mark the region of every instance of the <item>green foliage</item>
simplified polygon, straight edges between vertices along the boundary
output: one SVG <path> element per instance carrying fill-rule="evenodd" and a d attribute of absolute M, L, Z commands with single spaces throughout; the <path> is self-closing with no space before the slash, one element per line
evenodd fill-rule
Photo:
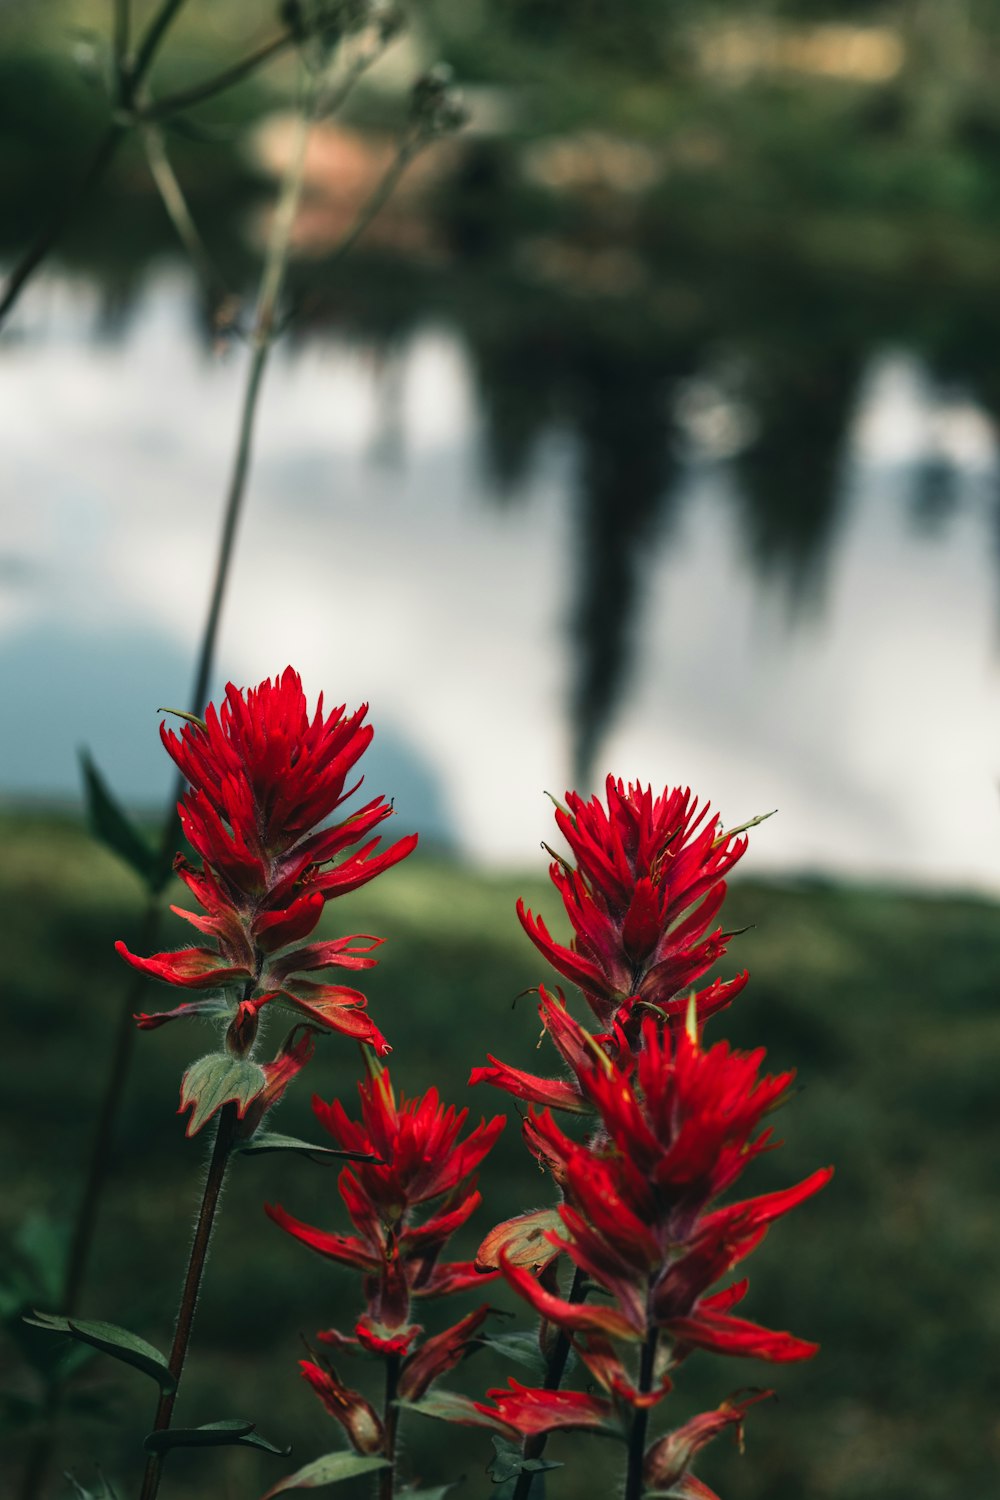
<path fill-rule="evenodd" d="M 239 1146 L 239 1151 L 246 1155 L 260 1155 L 278 1152 L 293 1152 L 318 1162 L 334 1160 L 371 1160 L 373 1157 L 316 1144 L 274 1132 L 259 1130 L 246 1142 Z"/>
<path fill-rule="evenodd" d="M 742 1046 L 766 1045 L 770 1069 L 798 1068 L 798 1093 L 772 1122 L 785 1145 L 754 1163 L 748 1192 L 784 1186 L 829 1161 L 838 1169 L 830 1188 L 773 1230 L 752 1261 L 747 1316 L 822 1342 L 815 1362 L 785 1369 L 692 1356 L 657 1419 L 676 1425 L 746 1383 L 777 1387 L 781 1402 L 749 1416 L 746 1457 L 722 1443 L 699 1459 L 699 1473 L 728 1500 L 804 1495 L 830 1500 L 947 1500 L 959 1490 L 988 1496 L 995 1486 L 1000 1294 L 996 1281 L 995 1143 L 1000 1126 L 1000 908 L 984 899 L 740 880 L 730 890 L 725 925 L 752 929 L 734 941 L 728 971 L 750 967 L 750 987 L 707 1031 Z M 544 976 L 544 966 L 513 915 L 517 894 L 557 927 L 558 899 L 545 879 L 542 855 L 531 877 L 483 876 L 418 854 L 329 912 L 317 936 L 368 930 L 388 939 L 362 986 L 392 1045 L 393 1074 L 408 1093 L 431 1085 L 478 1116 L 506 1111 L 512 1122 L 479 1176 L 484 1202 L 454 1253 L 469 1257 L 495 1222 L 551 1201 L 551 1188 L 526 1155 L 505 1097 L 490 1088 L 466 1089 L 468 1070 L 492 1052 L 535 1073 L 558 1067 L 554 1052 L 537 1052 L 538 1029 L 530 997 L 514 998 Z M 64 1214 L 77 1193 L 85 1142 L 127 977 L 111 946 L 134 935 L 142 896 L 130 872 L 69 820 L 0 816 L 6 858 L 0 869 L 0 899 L 17 942 L 7 950 L 5 981 L 7 1166 L 0 1229 L 8 1235 L 31 1214 Z M 262 1215 L 264 1200 L 331 1230 L 347 1228 L 331 1174 L 290 1151 L 256 1157 L 253 1171 L 232 1172 L 198 1311 L 196 1354 L 185 1373 L 185 1410 L 215 1410 L 222 1389 L 231 1410 L 257 1411 L 266 1392 L 268 1421 L 305 1459 L 329 1447 L 330 1422 L 299 1378 L 300 1333 L 350 1322 L 357 1282 L 279 1233 Z M 196 1023 L 136 1036 L 136 1069 L 120 1134 L 114 1189 L 97 1247 L 88 1305 L 109 1307 L 164 1346 L 173 1312 L 162 1295 L 182 1267 L 197 1193 L 191 1147 L 176 1116 L 177 1082 L 205 1031 Z M 81 1388 L 114 1381 L 120 1417 L 95 1438 L 91 1418 L 67 1413 L 62 1465 L 76 1467 L 98 1451 L 113 1474 L 132 1472 L 132 1434 L 149 1426 L 149 1389 L 95 1359 Z M 428 1487 L 465 1472 L 487 1494 L 488 1433 L 404 1416 L 406 1472 Z M 329 1037 L 280 1107 L 282 1131 L 306 1141 L 318 1135 L 308 1097 L 339 1098 L 353 1112 L 360 1066 L 354 1046 Z M 187 1500 L 265 1492 L 273 1459 L 241 1448 L 174 1456 Z M 547 1476 L 550 1500 L 587 1500 L 616 1491 L 621 1471 L 616 1445 L 554 1435 L 545 1456 L 566 1466 Z M 530 1373 L 488 1343 L 453 1381 L 472 1396 Z M 16 1493 L 19 1445 L 8 1435 L 0 1463 L 0 1493 Z M 482 1298 L 515 1314 L 510 1332 L 532 1335 L 522 1309 L 493 1281 Z M 420 1308 L 430 1333 L 475 1304 Z M 350 1373 L 378 1401 L 378 1369 L 359 1360 Z M 344 1500 L 366 1500 L 371 1482 L 344 1481 Z M 55 1351 L 60 1341 L 26 1328 Z"/>
<path fill-rule="evenodd" d="M 80 756 L 89 824 L 94 835 L 125 862 L 154 894 L 162 889 L 169 875 L 169 865 L 118 803 L 88 752 L 81 751 Z"/>
<path fill-rule="evenodd" d="M 182 1108 L 192 1106 L 188 1129 L 188 1135 L 195 1135 L 212 1116 L 227 1103 L 235 1103 L 241 1116 L 264 1086 L 266 1080 L 262 1068 L 248 1058 L 235 1057 L 223 1052 L 215 1052 L 198 1059 L 185 1073 L 181 1090 Z"/>
<path fill-rule="evenodd" d="M 262 1500 L 270 1500 L 274 1496 L 295 1488 L 316 1489 L 372 1473 L 387 1466 L 387 1460 L 376 1456 L 362 1456 L 346 1450 L 326 1455 L 309 1463 L 270 1489 Z"/>
<path fill-rule="evenodd" d="M 176 1448 L 200 1448 L 226 1446 L 253 1447 L 285 1458 L 291 1453 L 291 1446 L 278 1447 L 256 1432 L 256 1424 L 238 1419 L 225 1419 L 191 1428 L 174 1427 L 149 1433 L 144 1440 L 143 1446 L 148 1453 L 163 1453 Z"/>
<path fill-rule="evenodd" d="M 155 1380 L 163 1392 L 168 1394 L 176 1390 L 176 1381 L 160 1351 L 125 1328 L 106 1322 L 65 1317 L 37 1311 L 24 1319 L 25 1323 L 52 1333 L 64 1334 L 137 1369 Z"/>

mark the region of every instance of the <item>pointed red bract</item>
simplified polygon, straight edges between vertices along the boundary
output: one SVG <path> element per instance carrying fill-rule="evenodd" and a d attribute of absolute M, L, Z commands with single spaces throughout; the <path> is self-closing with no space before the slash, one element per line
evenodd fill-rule
<path fill-rule="evenodd" d="M 178 808 L 184 834 L 204 863 L 200 870 L 179 855 L 174 868 L 205 912 L 173 909 L 214 944 L 141 958 L 118 942 L 120 956 L 143 974 L 180 988 L 213 990 L 211 1006 L 177 1006 L 158 1015 L 140 1014 L 138 1024 L 146 1030 L 187 1014 L 227 1015 L 226 1049 L 240 1057 L 252 1055 L 261 1009 L 278 998 L 317 1028 L 353 1037 L 383 1054 L 390 1049 L 380 1030 L 365 1014 L 366 999 L 355 989 L 302 979 L 301 974 L 332 967 L 360 970 L 373 966 L 378 937 L 347 936 L 285 949 L 313 934 L 327 900 L 361 885 L 411 852 L 417 840 L 412 835 L 383 850 L 370 834 L 392 811 L 380 796 L 331 827 L 319 828 L 360 785 L 353 771 L 372 737 L 364 705 L 349 716 L 342 706 L 325 715 L 321 698 L 310 716 L 299 676 L 290 667 L 278 678 L 242 692 L 230 683 L 220 709 L 210 704 L 203 721 L 190 720 L 177 732 L 162 721 L 160 738 L 189 783 Z"/>
<path fill-rule="evenodd" d="M 439 1260 L 446 1242 L 474 1211 L 481 1200 L 472 1176 L 506 1124 L 502 1116 L 481 1122 L 463 1137 L 468 1112 L 442 1105 L 434 1088 L 411 1100 L 394 1092 L 389 1072 L 373 1063 L 369 1080 L 358 1085 L 362 1118 L 352 1119 L 339 1101 L 312 1100 L 316 1118 L 342 1150 L 373 1155 L 376 1160 L 352 1163 L 341 1171 L 337 1185 L 357 1235 L 332 1234 L 295 1219 L 282 1208 L 268 1206 L 267 1213 L 284 1230 L 321 1254 L 366 1271 L 367 1319 L 389 1336 L 409 1323 L 411 1299 L 442 1295 L 484 1282 L 471 1263 Z"/>

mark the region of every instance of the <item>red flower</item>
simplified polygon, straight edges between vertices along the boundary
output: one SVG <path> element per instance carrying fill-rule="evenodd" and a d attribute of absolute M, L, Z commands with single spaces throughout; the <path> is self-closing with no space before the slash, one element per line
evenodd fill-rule
<path fill-rule="evenodd" d="M 758 1245 L 772 1222 L 824 1186 L 832 1173 L 822 1169 L 795 1187 L 715 1209 L 710 1206 L 773 1141 L 761 1122 L 788 1092 L 792 1074 L 760 1076 L 763 1052 L 738 1053 L 722 1042 L 705 1051 L 685 1029 L 675 1036 L 652 1017 L 643 1024 L 637 1056 L 624 1051 L 613 1056 L 563 1011 L 558 1023 L 564 1034 L 576 1029 L 580 1049 L 575 1069 L 581 1097 L 596 1111 L 599 1126 L 589 1142 L 580 1143 L 563 1132 L 548 1111 L 529 1111 L 524 1130 L 529 1146 L 563 1189 L 558 1225 L 539 1226 L 541 1238 L 568 1258 L 607 1299 L 597 1303 L 567 1300 L 528 1269 L 545 1258 L 521 1252 L 514 1222 L 491 1233 L 480 1252 L 480 1260 L 497 1259 L 507 1281 L 546 1322 L 566 1330 L 587 1366 L 609 1395 L 601 1402 L 634 1407 L 659 1402 L 671 1383 L 664 1372 L 657 1386 L 637 1390 L 616 1347 L 669 1339 L 669 1369 L 696 1347 L 779 1362 L 809 1358 L 818 1347 L 787 1333 L 768 1330 L 730 1313 L 748 1289 L 745 1281 L 713 1293 L 710 1288 Z M 571 1407 L 553 1404 L 551 1392 L 532 1392 L 502 1399 L 493 1391 L 497 1415 L 524 1434 L 542 1431 L 546 1409 L 557 1426 Z"/>
<path fill-rule="evenodd" d="M 689 1466 L 700 1450 L 728 1427 L 735 1427 L 738 1441 L 742 1447 L 743 1420 L 749 1407 L 774 1395 L 769 1389 L 742 1393 L 723 1402 L 716 1410 L 696 1416 L 652 1445 L 646 1453 L 643 1475 L 645 1486 L 660 1492 L 671 1492 L 692 1500 L 717 1500 L 713 1491 L 689 1474 Z"/>
<path fill-rule="evenodd" d="M 172 908 L 210 941 L 202 946 L 140 958 L 119 941 L 117 951 L 140 972 L 183 989 L 213 992 L 156 1015 L 138 1015 L 138 1024 L 148 1030 L 180 1016 L 218 1016 L 228 1019 L 227 1050 L 242 1058 L 252 1052 L 261 1009 L 279 1002 L 316 1028 L 340 1032 L 387 1053 L 386 1039 L 365 1013 L 366 998 L 352 987 L 302 976 L 329 968 L 364 969 L 377 962 L 370 952 L 382 939 L 358 935 L 288 948 L 311 935 L 329 898 L 356 888 L 410 853 L 417 842 L 414 834 L 377 853 L 379 837 L 367 838 L 392 809 L 380 796 L 334 826 L 318 828 L 361 784 L 346 782 L 372 737 L 364 705 L 349 717 L 341 706 L 325 717 L 321 697 L 311 718 L 298 675 L 289 667 L 282 676 L 243 693 L 230 684 L 220 711 L 209 705 L 204 722 L 187 722 L 179 734 L 161 724 L 162 742 L 190 783 L 178 807 L 184 832 L 204 864 L 198 869 L 179 855 L 174 866 L 203 911 Z"/>
<path fill-rule="evenodd" d="M 607 777 L 607 808 L 596 796 L 587 803 L 576 793 L 567 793 L 566 807 L 557 807 L 556 822 L 577 861 L 576 868 L 557 856 L 549 869 L 575 931 L 570 947 L 555 942 L 544 922 L 518 901 L 518 914 L 525 931 L 551 964 L 582 991 L 600 1021 L 609 1026 L 616 1011 L 633 996 L 667 1016 L 683 1018 L 687 1000 L 676 998 L 706 972 L 726 950 L 729 935 L 720 928 L 704 936 L 725 897 L 725 877 L 746 850 L 747 838 L 719 832 L 718 821 L 684 789 L 667 790 L 654 800 L 651 789 Z M 745 973 L 726 983 L 717 981 L 698 996 L 698 1015 L 702 1019 L 726 1006 L 747 981 Z"/>
<path fill-rule="evenodd" d="M 309 1383 L 327 1410 L 344 1428 L 355 1451 L 363 1455 L 370 1455 L 384 1451 L 385 1433 L 382 1422 L 375 1410 L 362 1394 L 346 1386 L 328 1364 L 321 1366 L 311 1361 L 302 1360 L 300 1366 L 303 1376 Z"/>
<path fill-rule="evenodd" d="M 339 1101 L 313 1100 L 315 1116 L 343 1150 L 374 1155 L 378 1161 L 354 1163 L 340 1172 L 339 1189 L 357 1235 L 329 1233 L 291 1217 L 281 1206 L 268 1205 L 266 1211 L 275 1223 L 318 1253 L 366 1272 L 369 1323 L 391 1333 L 406 1325 L 412 1296 L 440 1296 L 483 1281 L 470 1262 L 441 1262 L 440 1255 L 450 1235 L 468 1219 L 481 1200 L 472 1175 L 506 1124 L 503 1116 L 482 1122 L 461 1140 L 468 1111 L 442 1107 L 435 1089 L 411 1101 L 394 1093 L 389 1072 L 372 1063 L 373 1077 L 360 1085 L 361 1121 L 351 1121 Z M 433 1202 L 437 1206 L 422 1215 L 417 1211 Z"/>

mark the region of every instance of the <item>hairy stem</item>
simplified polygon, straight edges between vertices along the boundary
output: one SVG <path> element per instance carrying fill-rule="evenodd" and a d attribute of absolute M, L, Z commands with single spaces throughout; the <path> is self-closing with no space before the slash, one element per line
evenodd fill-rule
<path fill-rule="evenodd" d="M 560 1388 L 571 1348 L 570 1334 L 564 1329 L 559 1328 L 549 1354 L 543 1388 L 548 1391 L 554 1391 Z M 524 1438 L 522 1446 L 522 1459 L 535 1460 L 542 1458 L 547 1443 L 548 1433 L 540 1433 Z M 535 1475 L 522 1469 L 518 1475 L 511 1500 L 528 1500 Z M 582 1302 L 586 1296 L 586 1278 L 581 1269 L 577 1266 L 567 1299 L 571 1303 Z"/>
<path fill-rule="evenodd" d="M 389 1355 L 386 1361 L 383 1424 L 385 1432 L 385 1456 L 388 1460 L 388 1467 L 381 1469 L 378 1476 L 378 1500 L 394 1500 L 395 1490 L 395 1472 L 399 1411 L 396 1401 L 401 1360 L 399 1355 Z"/>
<path fill-rule="evenodd" d="M 625 1500 L 641 1500 L 643 1489 L 643 1470 L 649 1414 L 649 1407 L 638 1407 L 634 1410 L 629 1442 Z M 658 1329 L 654 1326 L 649 1333 L 643 1348 L 641 1357 L 638 1389 L 640 1394 L 648 1394 L 653 1385 L 658 1335 Z"/>
<path fill-rule="evenodd" d="M 188 1350 L 197 1302 L 225 1174 L 235 1137 L 237 1122 L 236 1105 L 228 1104 L 221 1111 L 179 1306 L 169 1361 L 170 1372 L 179 1386 Z M 139 1500 L 155 1500 L 161 1478 L 163 1455 L 156 1453 L 149 1455 Z M 169 1429 L 177 1394 L 176 1388 L 169 1394 L 161 1393 L 152 1430 L 159 1432 Z"/>

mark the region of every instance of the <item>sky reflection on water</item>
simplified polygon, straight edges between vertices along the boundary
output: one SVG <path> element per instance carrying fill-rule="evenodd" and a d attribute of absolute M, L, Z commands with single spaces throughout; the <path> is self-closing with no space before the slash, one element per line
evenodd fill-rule
<path fill-rule="evenodd" d="M 905 352 L 879 351 L 871 358 L 840 466 L 841 508 L 824 558 L 793 609 L 781 580 L 754 566 L 726 446 L 739 414 L 701 388 L 691 402 L 673 502 L 657 520 L 640 557 L 637 615 L 629 624 L 631 661 L 594 763 L 628 777 L 686 783 L 709 796 L 729 825 L 776 806 L 781 812 L 755 835 L 753 867 L 1000 889 L 1000 762 L 995 433 L 984 414 L 960 395 L 935 393 Z M 424 327 L 385 362 L 346 342 L 313 340 L 275 357 L 265 385 L 252 480 L 223 621 L 217 681 L 253 682 L 292 661 L 332 701 L 370 701 L 375 731 L 368 785 L 394 796 L 402 819 L 482 862 L 531 865 L 551 824 L 543 787 L 560 794 L 572 773 L 574 660 L 581 567 L 600 573 L 600 552 L 581 557 L 573 439 L 552 429 L 515 496 L 500 497 L 484 475 L 482 422 L 462 343 L 443 327 Z M 118 336 L 95 339 L 96 302 L 63 281 L 41 282 L 23 302 L 17 336 L 0 347 L 0 388 L 6 475 L 0 560 L 0 788 L 5 796 L 75 797 L 75 747 L 86 743 L 123 797 L 153 804 L 170 784 L 153 712 L 159 704 L 185 705 L 213 560 L 242 376 L 242 350 L 218 361 L 190 335 L 186 283 L 167 274 L 153 279 Z"/>

